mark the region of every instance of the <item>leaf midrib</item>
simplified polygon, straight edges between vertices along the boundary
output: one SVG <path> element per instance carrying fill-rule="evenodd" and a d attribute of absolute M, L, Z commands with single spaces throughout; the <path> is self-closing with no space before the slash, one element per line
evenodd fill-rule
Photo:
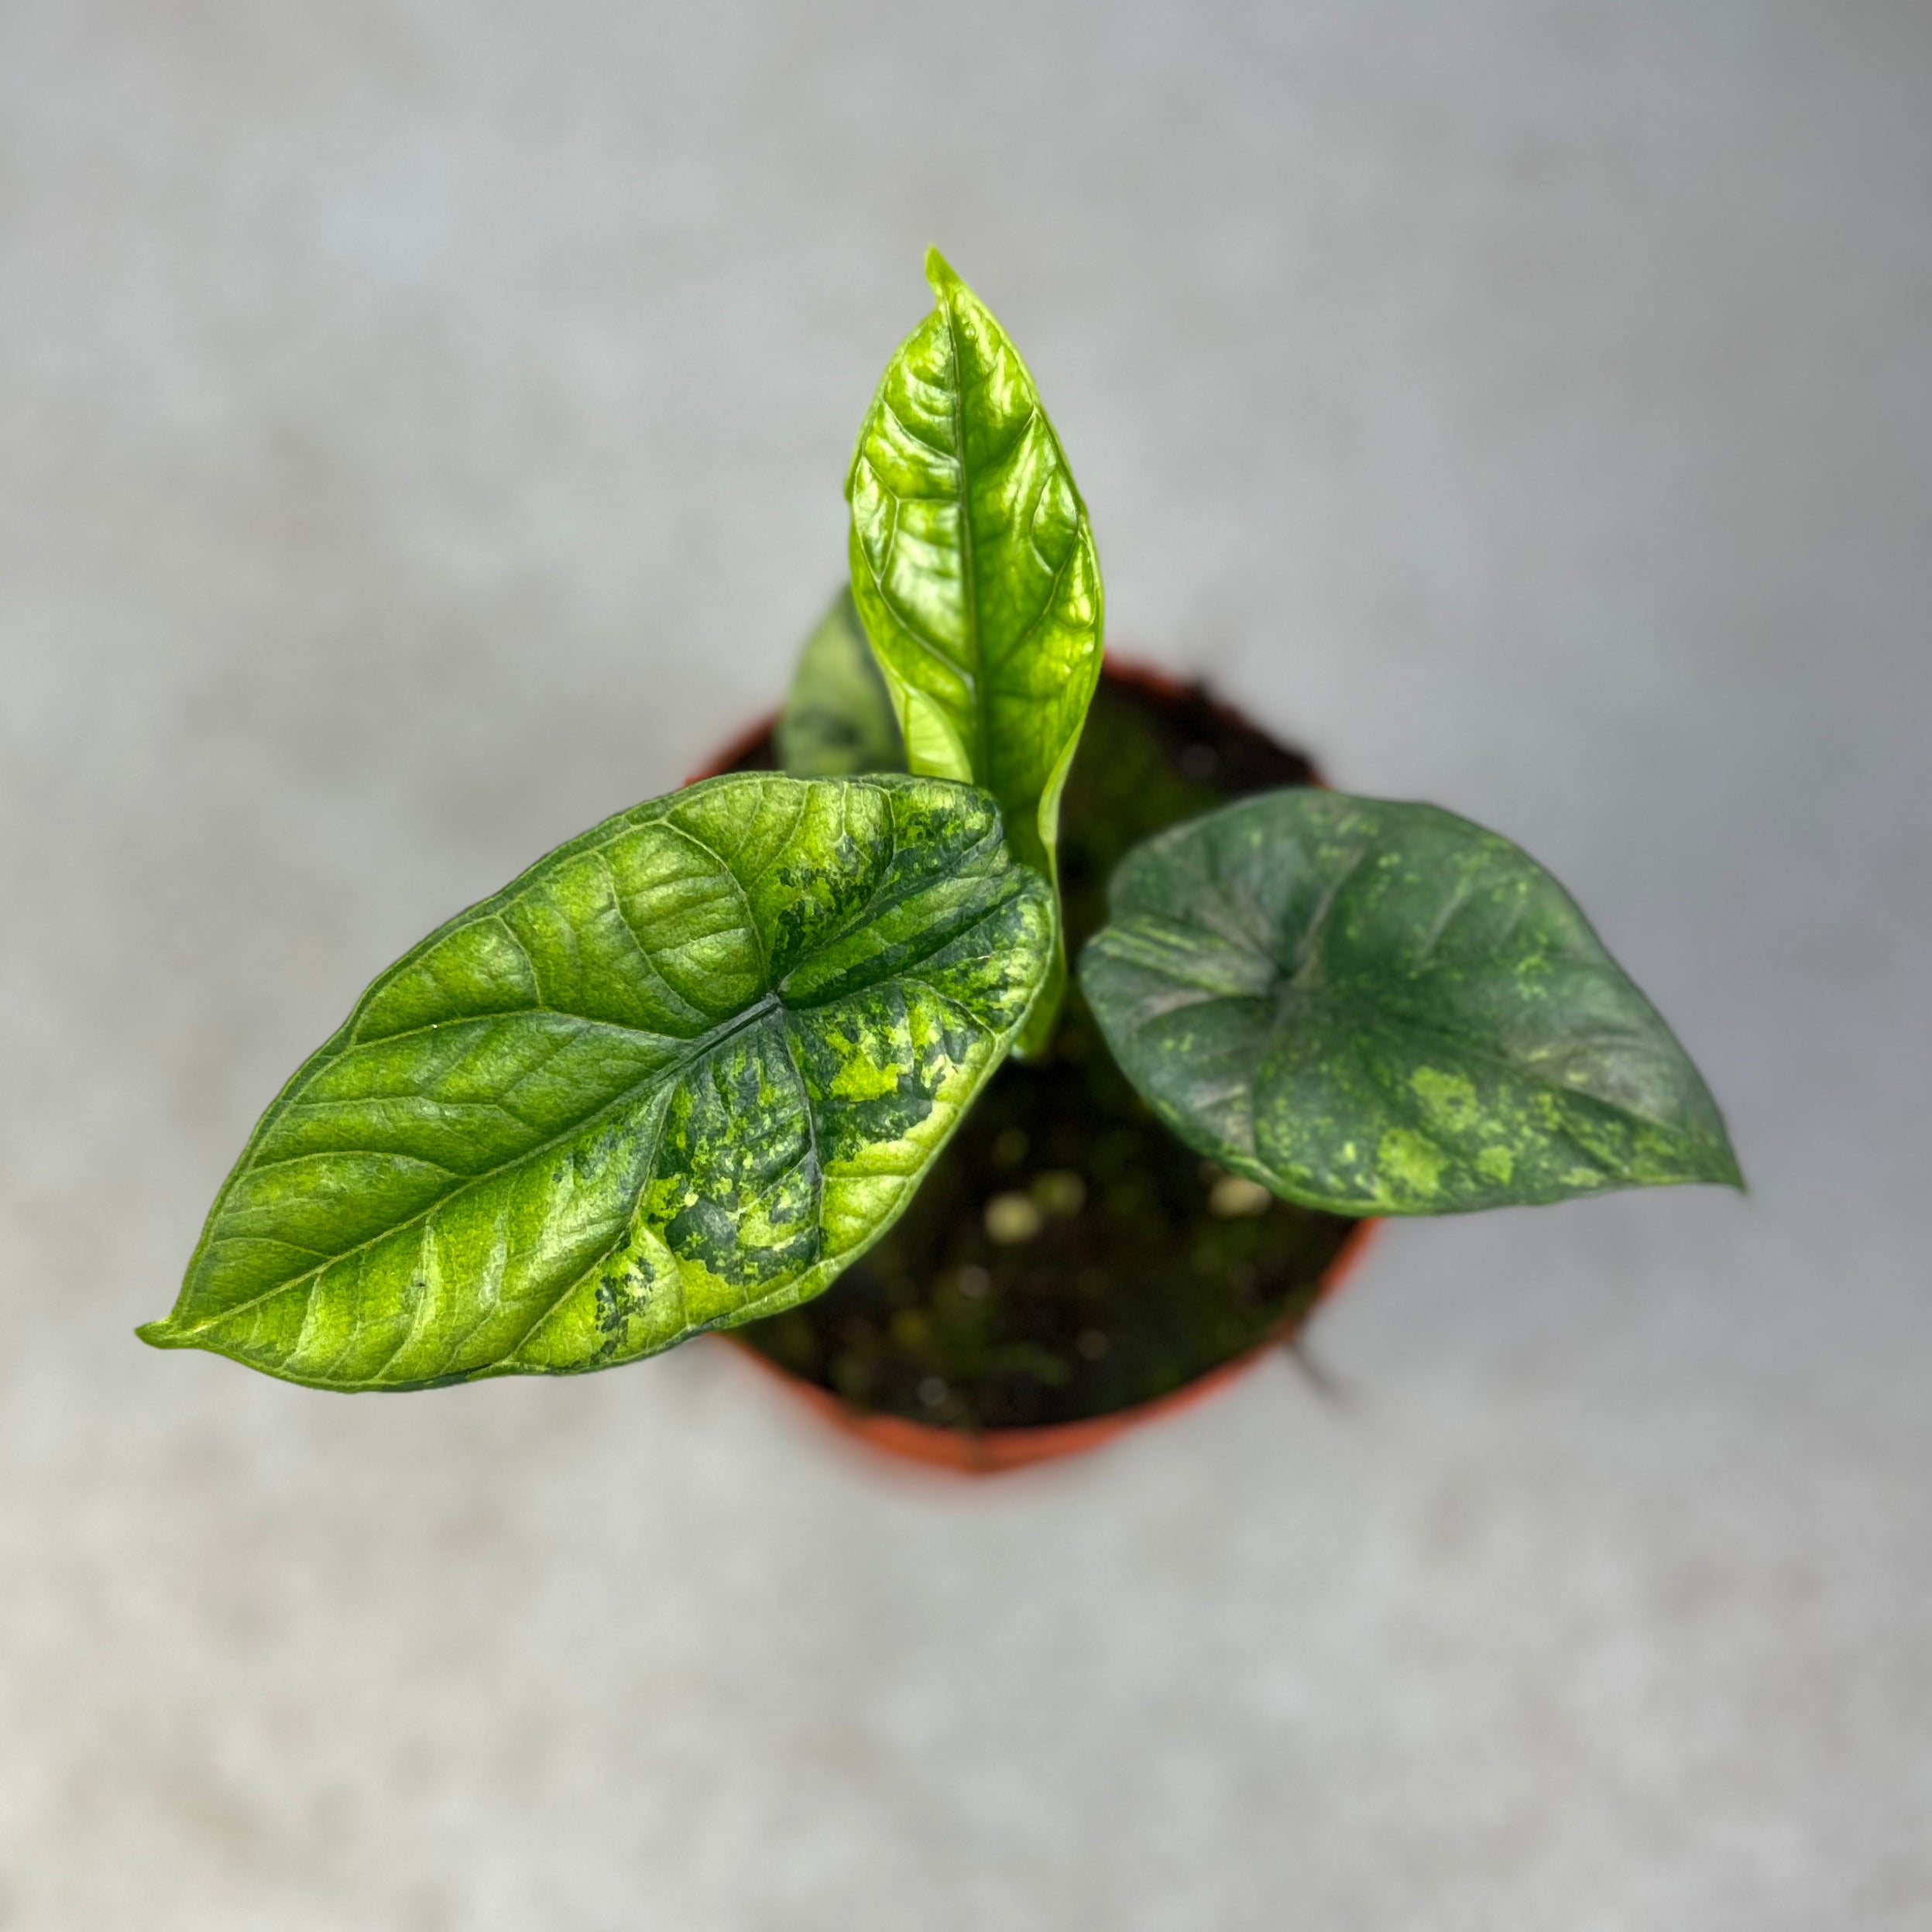
<path fill-rule="evenodd" d="M 657 1085 L 681 1078 L 696 1064 L 773 1013 L 807 1012 L 889 980 L 918 978 L 916 972 L 939 948 L 967 936 L 1010 903 L 1011 894 L 1003 894 L 981 909 L 977 916 L 881 979 L 793 1005 L 771 987 L 754 1002 L 692 1040 L 593 1110 L 578 1117 L 546 1139 L 468 1177 L 415 1213 L 241 1302 L 211 1315 L 183 1333 L 196 1335 L 251 1311 L 280 1296 L 311 1285 L 328 1269 L 407 1229 L 419 1226 L 448 1205 L 510 1169 L 527 1165 L 589 1130 Z M 517 1008 L 503 1014 L 465 1016 L 475 1020 L 513 1017 L 525 1013 L 547 1012 L 601 1028 L 613 1024 L 541 1005 Z M 825 944 L 847 935 L 877 902 L 869 900 Z M 654 1039 L 664 1038 L 640 1028 L 613 1028 Z M 338 1150 L 324 1150 L 296 1158 L 327 1158 Z M 801 1090 L 808 1117 L 812 1114 L 809 1096 L 801 1076 Z M 332 1064 L 356 1048 L 352 1042 L 328 1063 Z M 197 1257 L 211 1252 L 217 1243 L 211 1242 Z M 288 1106 L 299 1104 L 299 1096 L 290 1096 Z M 789 1030 L 785 1041 L 791 1058 Z"/>
<path fill-rule="evenodd" d="M 189 1333 L 204 1331 L 314 1281 L 329 1268 L 363 1252 L 393 1236 L 419 1225 L 465 1194 L 513 1168 L 528 1165 L 589 1130 L 657 1085 L 678 1078 L 698 1062 L 784 1005 L 775 990 L 770 990 L 757 1001 L 685 1045 L 686 1051 L 669 1057 L 589 1112 L 580 1116 L 546 1138 L 472 1175 L 462 1177 L 461 1182 L 416 1212 L 327 1257 L 314 1266 L 199 1322 Z M 324 1159 L 337 1156 L 342 1150 L 327 1149 L 288 1159 Z M 582 1017 L 551 1008 L 530 1008 L 516 1011 L 550 1011 L 569 1018 Z M 283 1161 L 252 1165 L 252 1174 Z"/>
<path fill-rule="evenodd" d="M 1449 1043 L 1461 1058 L 1494 1067 L 1538 1089 L 1601 1108 L 1627 1120 L 1678 1134 L 1669 1122 L 1594 1091 L 1547 1078 L 1525 1060 L 1478 1044 L 1452 1027 L 1422 1016 L 1406 1006 L 1376 1002 L 1330 982 L 1308 987 L 1296 976 L 1285 976 L 1268 994 L 1248 997 L 1274 1000 L 1276 1011 L 1268 1030 L 1271 1036 L 1286 1023 L 1294 1004 L 1325 1006 L 1337 1017 L 1337 1025 L 1350 1036 L 1383 1030 L 1392 1019 L 1398 1028 Z M 1596 1036 L 1564 1036 L 1565 1045 L 1584 1045 Z M 1255 1091 L 1257 1076 L 1248 1081 L 1250 1093 Z"/>
<path fill-rule="evenodd" d="M 1274 969 L 1274 981 L 1266 990 L 1254 993 L 1208 993 L 1195 1007 L 1230 1004 L 1271 1007 L 1265 1033 L 1274 1038 L 1289 1023 L 1294 1008 L 1326 1010 L 1336 1029 L 1349 1036 L 1385 1028 L 1392 1020 L 1402 1028 L 1446 1042 L 1462 1057 L 1492 1066 L 1543 1090 L 1592 1105 L 1627 1120 L 1684 1138 L 1670 1121 L 1593 1091 L 1546 1077 L 1530 1062 L 1474 1042 L 1464 1033 L 1416 1011 L 1408 1003 L 1367 996 L 1354 990 L 1349 981 L 1326 976 L 1326 956 L 1316 942 L 1328 921 L 1315 921 L 1298 945 L 1295 963 L 1291 968 L 1249 939 L 1196 924 L 1196 929 L 1221 942 L 1237 945 Z M 1599 1036 L 1563 1035 L 1563 1045 L 1571 1047 L 1593 1043 Z M 1251 1096 L 1258 1091 L 1259 1067 L 1244 1083 Z M 1163 922 L 1184 929 L 1194 921 L 1163 918 Z M 1332 909 L 1334 892 L 1325 895 L 1325 907 Z M 1357 869 L 1352 865 L 1338 886 Z"/>
<path fill-rule="evenodd" d="M 956 446 L 956 496 L 959 513 L 967 633 L 971 640 L 974 668 L 972 678 L 976 723 L 976 777 L 997 796 L 1000 793 L 993 777 L 995 741 L 987 694 L 987 657 L 980 621 L 977 569 L 965 420 L 965 363 L 961 352 L 954 297 L 949 289 L 941 297 L 953 371 L 952 406 Z"/>

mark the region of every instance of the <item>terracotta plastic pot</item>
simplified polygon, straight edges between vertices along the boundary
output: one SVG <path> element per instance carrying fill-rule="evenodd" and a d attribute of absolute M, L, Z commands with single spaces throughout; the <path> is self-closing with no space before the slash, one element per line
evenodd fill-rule
<path fill-rule="evenodd" d="M 828 1388 L 788 1371 L 726 1331 L 718 1338 L 782 1386 L 808 1411 L 854 1441 L 902 1460 L 968 1477 L 1003 1473 L 1099 1448 L 1131 1429 L 1174 1414 L 1225 1388 L 1275 1347 L 1290 1343 L 1315 1311 L 1333 1297 L 1355 1267 L 1380 1223 L 1364 1219 L 1350 1230 L 1320 1277 L 1315 1296 L 1248 1347 L 1158 1397 L 1108 1413 L 1077 1420 L 971 1430 L 853 1406 Z M 1105 661 L 1104 677 L 1164 698 L 1201 698 L 1199 690 L 1151 667 L 1124 663 L 1110 653 Z M 776 719 L 767 719 L 736 738 L 689 782 L 739 767 L 767 744 Z M 1254 729 L 1227 706 L 1213 705 L 1213 709 Z M 1323 784 L 1317 773 L 1309 781 Z"/>

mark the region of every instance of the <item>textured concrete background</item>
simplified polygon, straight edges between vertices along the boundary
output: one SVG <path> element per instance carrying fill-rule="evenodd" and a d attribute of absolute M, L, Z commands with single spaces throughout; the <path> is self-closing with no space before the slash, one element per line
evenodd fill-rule
<path fill-rule="evenodd" d="M 1923 5 L 1008 5 L 693 8 L 444 0 L 11 0 L 0 9 L 0 1925 L 10 1932 L 684 1932 L 782 1928 L 1889 1930 L 1932 1923 L 1932 1285 L 1923 1232 L 1931 943 L 1932 12 Z M 132 1340 L 168 1303 L 204 1206 L 261 1105 L 378 967 L 558 839 L 667 785 L 771 696 L 842 562 L 841 468 L 878 366 L 925 306 L 919 251 L 937 238 L 1016 331 L 1048 394 L 1096 516 L 1116 641 L 1202 670 L 1362 790 L 1433 798 L 1518 836 L 1568 880 L 1707 1069 L 1756 1185 L 1393 1229 L 1316 1340 L 1347 1398 L 1326 1404 L 1285 1366 L 1091 1464 L 983 1490 L 933 1488 L 848 1460 L 712 1347 L 574 1385 L 522 1382 L 400 1400 L 314 1395 Z"/>

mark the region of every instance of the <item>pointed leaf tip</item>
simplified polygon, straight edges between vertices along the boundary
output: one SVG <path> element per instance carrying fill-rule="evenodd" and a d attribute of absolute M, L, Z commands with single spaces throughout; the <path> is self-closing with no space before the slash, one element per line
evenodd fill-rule
<path fill-rule="evenodd" d="M 924 273 L 926 279 L 936 295 L 943 297 L 949 288 L 964 288 L 963 282 L 935 245 L 929 245 L 925 256 Z"/>

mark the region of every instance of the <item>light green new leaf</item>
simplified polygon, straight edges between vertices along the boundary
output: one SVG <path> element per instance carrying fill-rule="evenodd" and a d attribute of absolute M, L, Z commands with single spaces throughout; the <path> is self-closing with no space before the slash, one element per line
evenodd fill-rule
<path fill-rule="evenodd" d="M 1440 809 L 1296 789 L 1241 801 L 1149 840 L 1122 862 L 1110 884 L 1109 923 L 1083 952 L 1081 986 L 1120 1064 L 1162 1119 L 1189 1145 L 1296 1202 L 1347 1214 L 1414 1214 L 1552 1201 L 1621 1187 L 1693 1182 L 1742 1183 L 1719 1113 L 1704 1083 L 1655 1010 L 1611 959 L 1573 902 L 1553 878 L 1510 842 Z"/>
<path fill-rule="evenodd" d="M 620 815 L 542 860 L 503 892 L 455 918 L 383 974 L 269 1107 L 215 1202 L 173 1314 L 140 1332 L 159 1347 L 204 1347 L 287 1379 L 334 1389 L 407 1388 L 506 1374 L 599 1368 L 797 1304 L 822 1290 L 896 1217 L 973 1095 L 1002 1057 L 1045 975 L 1054 933 L 1046 887 L 1007 855 L 993 801 L 959 785 L 903 776 L 810 781 L 750 773 L 715 778 Z"/>
<path fill-rule="evenodd" d="M 937 306 L 891 359 L 863 426 L 848 479 L 852 580 L 857 606 L 891 689 L 911 770 L 973 781 L 998 799 L 1015 856 L 1054 878 L 1059 798 L 1101 666 L 1102 577 L 1085 508 L 1029 372 L 1002 328 L 935 250 L 925 263 Z M 1057 987 L 1043 998 L 1031 1036 L 1050 1025 Z"/>
<path fill-rule="evenodd" d="M 835 777 L 907 769 L 903 746 L 887 690 L 860 621 L 849 589 L 843 589 L 808 640 L 799 659 L 786 704 L 775 729 L 776 747 L 781 767 L 789 774 L 802 777 Z"/>

